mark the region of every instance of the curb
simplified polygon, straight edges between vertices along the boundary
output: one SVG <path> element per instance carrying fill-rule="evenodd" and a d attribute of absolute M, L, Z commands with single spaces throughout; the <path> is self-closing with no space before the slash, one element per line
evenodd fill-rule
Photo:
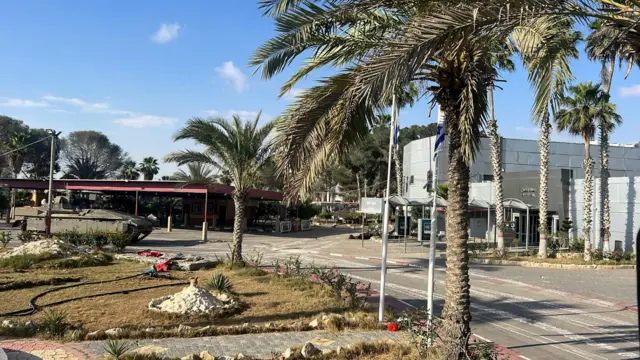
<path fill-rule="evenodd" d="M 599 265 L 595 264 L 591 265 L 567 264 L 561 264 L 538 262 L 522 261 L 491 259 L 478 259 L 470 258 L 469 263 L 481 264 L 500 265 L 515 266 L 537 268 L 565 269 L 568 270 L 608 270 L 631 269 L 636 269 L 637 265 Z M 446 260 L 446 256 L 440 258 Z"/>

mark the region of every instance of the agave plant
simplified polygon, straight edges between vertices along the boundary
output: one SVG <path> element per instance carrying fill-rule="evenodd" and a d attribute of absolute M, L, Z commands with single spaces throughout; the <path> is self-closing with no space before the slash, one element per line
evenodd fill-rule
<path fill-rule="evenodd" d="M 231 282 L 229 278 L 224 274 L 216 273 L 211 276 L 205 283 L 205 287 L 213 291 L 220 293 L 227 293 L 231 292 L 233 287 Z"/>
<path fill-rule="evenodd" d="M 130 350 L 133 346 L 132 342 L 127 341 L 110 339 L 106 340 L 103 346 L 103 349 L 111 359 L 118 360 L 122 358 L 124 354 Z"/>

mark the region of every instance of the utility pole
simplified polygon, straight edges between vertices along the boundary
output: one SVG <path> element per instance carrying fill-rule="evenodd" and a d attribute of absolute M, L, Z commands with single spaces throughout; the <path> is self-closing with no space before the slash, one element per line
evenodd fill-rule
<path fill-rule="evenodd" d="M 55 141 L 57 137 L 62 133 L 60 132 L 55 133 L 55 130 L 49 129 L 51 136 L 51 147 L 49 177 L 48 193 L 47 210 L 46 222 L 45 231 L 46 237 L 51 237 L 52 214 L 53 192 L 53 179 L 55 164 Z"/>

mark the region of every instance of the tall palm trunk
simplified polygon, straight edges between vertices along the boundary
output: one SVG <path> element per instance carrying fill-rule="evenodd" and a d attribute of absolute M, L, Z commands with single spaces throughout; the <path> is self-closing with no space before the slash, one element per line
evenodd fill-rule
<path fill-rule="evenodd" d="M 448 207 L 446 213 L 446 236 L 447 240 L 446 259 L 445 302 L 442 315 L 443 323 L 443 353 L 441 359 L 450 360 L 456 360 L 461 359 L 467 347 L 470 330 L 471 315 L 470 310 L 470 287 L 468 269 L 468 263 L 469 259 L 467 246 L 468 236 L 468 204 L 470 171 L 461 149 L 463 144 L 459 129 L 459 123 L 460 111 L 456 101 L 456 96 L 442 101 L 441 105 L 445 114 L 446 132 L 449 138 L 449 154 L 448 183 L 451 190 L 448 195 Z"/>
<path fill-rule="evenodd" d="M 610 230 L 611 226 L 609 192 L 609 170 L 608 166 L 609 160 L 609 129 L 604 124 L 600 124 L 600 157 L 601 163 L 600 176 L 601 180 L 600 187 L 601 228 L 600 238 L 604 252 L 610 252 Z M 605 68 L 603 63 L 603 72 L 606 71 L 603 77 L 606 80 L 603 85 L 603 92 L 608 96 L 610 92 L 615 65 L 615 51 L 610 58 L 608 65 L 608 69 Z"/>
<path fill-rule="evenodd" d="M 491 85 L 488 90 L 490 113 L 490 120 L 488 126 L 490 142 L 490 150 L 492 167 L 495 190 L 495 200 L 496 236 L 497 248 L 500 252 L 504 250 L 504 232 L 505 228 L 503 204 L 503 181 L 501 157 L 501 142 L 498 130 L 497 120 L 495 119 L 494 106 L 493 88 Z"/>
<path fill-rule="evenodd" d="M 232 196 L 233 198 L 235 210 L 233 233 L 233 247 L 231 257 L 232 263 L 243 263 L 242 251 L 243 231 L 243 225 L 245 221 L 245 209 L 247 197 L 247 193 L 244 191 L 235 191 Z"/>
<path fill-rule="evenodd" d="M 542 119 L 540 125 L 540 138 L 539 142 L 540 152 L 540 175 L 539 198 L 539 236 L 540 236 L 538 257 L 547 258 L 547 220 L 548 198 L 549 157 L 550 138 L 551 128 L 549 112 L 547 110 Z"/>
<path fill-rule="evenodd" d="M 584 139 L 585 147 L 585 159 L 583 164 L 585 172 L 584 189 L 584 210 L 583 229 L 585 241 L 584 258 L 586 261 L 590 261 L 592 246 L 591 240 L 592 218 L 592 209 L 593 187 L 593 160 L 590 153 L 590 139 L 586 138 Z"/>

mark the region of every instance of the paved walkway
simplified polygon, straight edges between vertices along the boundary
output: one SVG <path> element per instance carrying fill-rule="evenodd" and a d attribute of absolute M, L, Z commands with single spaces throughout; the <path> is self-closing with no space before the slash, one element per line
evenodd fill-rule
<path fill-rule="evenodd" d="M 211 337 L 185 338 L 145 339 L 135 340 L 136 351 L 162 353 L 172 357 L 182 357 L 191 353 L 199 353 L 206 351 L 215 356 L 243 354 L 243 355 L 261 358 L 269 358 L 275 355 L 279 355 L 285 350 L 290 347 L 300 346 L 307 342 L 311 342 L 321 349 L 333 349 L 365 341 L 388 340 L 396 341 L 401 340 L 404 335 L 398 332 L 378 331 L 350 331 L 335 333 L 320 331 L 309 331 L 305 332 L 290 332 L 219 336 Z M 66 345 L 88 354 L 91 359 L 99 357 L 105 353 L 103 349 L 104 341 L 88 341 L 84 342 L 70 343 Z"/>
<path fill-rule="evenodd" d="M 82 352 L 59 343 L 49 341 L 34 339 L 17 339 L 15 340 L 0 340 L 0 348 L 4 350 L 8 360 L 82 360 L 90 358 Z"/>

